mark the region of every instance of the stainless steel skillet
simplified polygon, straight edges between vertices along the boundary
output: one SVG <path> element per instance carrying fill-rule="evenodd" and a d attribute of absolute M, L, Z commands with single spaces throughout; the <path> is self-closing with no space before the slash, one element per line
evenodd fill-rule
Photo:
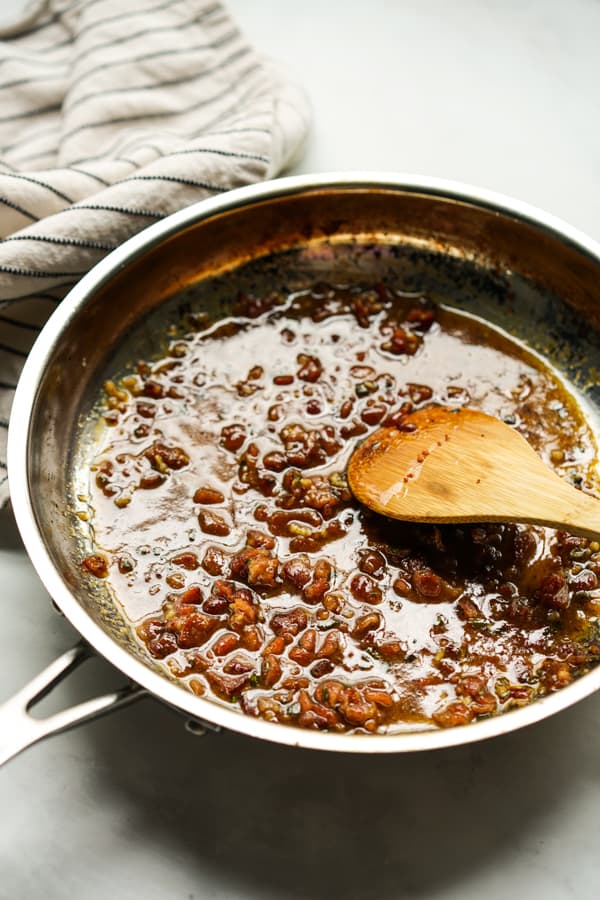
<path fill-rule="evenodd" d="M 307 731 L 247 717 L 232 708 L 190 693 L 148 657 L 133 637 L 119 604 L 103 582 L 91 585 L 78 564 L 90 543 L 89 527 L 76 516 L 94 436 L 90 413 L 106 374 L 141 356 L 158 351 L 162 325 L 206 306 L 224 311 L 240 289 L 267 289 L 275 283 L 294 289 L 320 280 L 353 282 L 395 278 L 407 289 L 421 291 L 489 319 L 545 355 L 580 397 L 597 435 L 600 412 L 600 246 L 560 221 L 525 205 L 476 189 L 431 179 L 360 173 L 293 177 L 241 189 L 185 209 L 137 235 L 96 266 L 64 300 L 43 331 L 29 357 L 15 397 L 9 436 L 9 480 L 14 511 L 27 552 L 49 593 L 85 641 L 58 660 L 0 710 L 0 762 L 39 739 L 127 703 L 147 692 L 208 727 L 229 729 L 273 741 L 311 748 L 357 752 L 397 752 L 438 748 L 480 740 L 530 724 L 567 707 L 600 687 L 600 666 L 561 691 L 511 713 L 452 729 L 422 728 L 399 734 L 343 735 Z M 26 710 L 87 655 L 95 651 L 105 657 L 132 682 L 121 690 L 40 721 L 29 716 Z"/>

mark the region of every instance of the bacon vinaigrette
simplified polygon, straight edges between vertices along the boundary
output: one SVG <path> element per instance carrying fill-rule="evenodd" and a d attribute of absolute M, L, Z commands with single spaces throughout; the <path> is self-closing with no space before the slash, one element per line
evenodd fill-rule
<path fill-rule="evenodd" d="M 214 322 L 196 320 L 195 327 L 171 343 L 163 358 L 138 363 L 128 374 L 106 383 L 98 452 L 91 469 L 89 495 L 96 552 L 81 562 L 91 577 L 107 578 L 148 652 L 194 692 L 273 721 L 324 730 L 370 732 L 459 725 L 531 702 L 590 670 L 600 659 L 600 546 L 593 541 L 534 526 L 414 526 L 388 520 L 361 508 L 348 491 L 344 469 L 358 441 L 380 425 L 400 425 L 408 411 L 431 404 L 474 407 L 498 416 L 521 431 L 547 463 L 582 489 L 594 489 L 595 445 L 581 411 L 550 368 L 508 336 L 477 319 L 383 285 L 353 288 L 320 285 L 291 295 L 241 296 L 232 317 Z"/>

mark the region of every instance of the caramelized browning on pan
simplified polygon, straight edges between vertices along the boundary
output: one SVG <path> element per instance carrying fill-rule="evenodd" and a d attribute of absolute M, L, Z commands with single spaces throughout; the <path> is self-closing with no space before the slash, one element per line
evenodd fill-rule
<path fill-rule="evenodd" d="M 448 727 L 516 707 L 564 686 L 596 664 L 600 656 L 598 627 L 600 559 L 599 544 L 542 528 L 498 525 L 470 527 L 403 526 L 362 509 L 348 492 L 344 469 L 357 441 L 382 424 L 401 426 L 407 412 L 430 403 L 480 408 L 513 424 L 563 477 L 589 488 L 595 451 L 591 434 L 578 408 L 550 370 L 506 336 L 469 317 L 385 287 L 353 289 L 320 285 L 292 296 L 241 297 L 234 317 L 212 323 L 199 321 L 156 362 L 141 362 L 128 376 L 106 384 L 105 424 L 89 487 L 97 552 L 82 562 L 92 577 L 108 578 L 149 652 L 196 693 L 239 705 L 246 714 L 315 729 L 367 731 L 400 730 L 426 722 Z"/>

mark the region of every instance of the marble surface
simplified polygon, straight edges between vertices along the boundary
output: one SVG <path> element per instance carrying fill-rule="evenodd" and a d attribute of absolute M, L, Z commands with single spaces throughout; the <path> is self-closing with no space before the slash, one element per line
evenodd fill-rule
<path fill-rule="evenodd" d="M 600 801 L 600 698 L 599 694 L 539 725 L 483 744 L 427 754 L 381 758 L 336 756 L 273 746 L 231 734 L 196 738 L 186 732 L 179 716 L 151 700 L 31 748 L 0 771 L 0 900 L 179 898 L 318 900 L 322 898 L 496 900 L 522 895 L 547 900 L 591 900 L 600 896 L 597 842 Z M 258 48 L 286 63 L 310 94 L 316 119 L 305 157 L 295 171 L 382 169 L 448 177 L 499 190 L 548 209 L 600 240 L 600 4 L 595 0 L 465 0 L 286 2 L 271 0 L 229 0 L 231 10 Z M 73 642 L 73 629 L 55 612 L 24 553 L 9 510 L 0 513 L 1 628 L 0 633 L 0 701 Z M 53 702 L 68 702 L 121 682 L 108 665 L 95 661 L 62 687 Z M 2 14 L 18 6 L 18 0 L 2 0 Z"/>

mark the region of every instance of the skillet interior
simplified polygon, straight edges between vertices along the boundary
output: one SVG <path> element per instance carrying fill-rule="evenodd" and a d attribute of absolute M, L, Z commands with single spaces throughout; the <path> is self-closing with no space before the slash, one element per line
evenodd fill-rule
<path fill-rule="evenodd" d="M 361 185 L 324 187 L 275 195 L 194 221 L 159 240 L 150 237 L 127 264 L 93 286 L 73 309 L 69 321 L 54 341 L 30 419 L 28 454 L 30 499 L 46 551 L 77 603 L 107 635 L 151 668 L 158 668 L 132 637 L 120 609 L 102 582 L 94 582 L 82 575 L 79 562 L 89 547 L 89 527 L 77 517 L 86 464 L 91 457 L 94 434 L 89 414 L 105 378 L 139 358 L 159 354 L 165 324 L 180 321 L 192 310 L 227 311 L 240 290 L 268 291 L 275 284 L 294 290 L 320 281 L 373 283 L 383 278 L 481 316 L 538 350 L 580 397 L 597 436 L 600 417 L 600 386 L 596 367 L 600 359 L 598 262 L 566 239 L 512 215 L 475 203 L 411 189 Z M 201 701 L 205 717 L 211 701 Z"/>

